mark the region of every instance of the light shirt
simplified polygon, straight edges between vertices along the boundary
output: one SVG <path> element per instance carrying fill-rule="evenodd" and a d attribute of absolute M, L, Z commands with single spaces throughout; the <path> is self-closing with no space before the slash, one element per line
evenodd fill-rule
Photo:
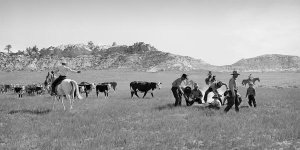
<path fill-rule="evenodd" d="M 64 65 L 60 66 L 59 66 L 56 68 L 58 69 L 53 72 L 57 74 L 60 76 L 67 76 L 68 72 L 78 72 L 74 70 L 73 70 L 70 68 Z"/>
<path fill-rule="evenodd" d="M 212 88 L 214 94 L 218 94 L 218 93 L 217 89 L 221 87 L 219 87 L 217 86 L 217 82 L 213 82 L 210 86 L 210 88 Z"/>
<path fill-rule="evenodd" d="M 255 89 L 253 87 L 249 87 L 247 90 L 246 96 L 251 95 L 255 96 Z"/>
<path fill-rule="evenodd" d="M 237 80 L 232 77 L 229 81 L 229 88 L 233 93 L 235 89 L 236 90 L 237 90 L 236 85 L 236 81 L 234 80 Z"/>
<path fill-rule="evenodd" d="M 180 78 L 176 79 L 174 82 L 173 80 L 172 87 L 176 87 L 181 88 L 179 87 L 183 88 L 186 87 L 187 83 L 185 79 L 183 80 Z"/>

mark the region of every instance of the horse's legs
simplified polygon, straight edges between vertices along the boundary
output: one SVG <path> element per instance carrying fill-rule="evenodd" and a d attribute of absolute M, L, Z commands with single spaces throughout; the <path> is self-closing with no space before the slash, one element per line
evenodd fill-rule
<path fill-rule="evenodd" d="M 66 110 L 63 100 L 64 100 L 64 96 L 61 96 L 62 106 L 63 104 L 64 110 Z"/>
<path fill-rule="evenodd" d="M 52 97 L 53 101 L 52 106 L 52 110 L 54 110 L 54 105 L 56 100 L 56 96 L 54 96 Z"/>
<path fill-rule="evenodd" d="M 73 101 L 71 97 L 69 96 L 71 95 L 66 95 L 66 98 L 69 100 L 70 104 L 70 111 L 73 107 L 72 106 Z"/>

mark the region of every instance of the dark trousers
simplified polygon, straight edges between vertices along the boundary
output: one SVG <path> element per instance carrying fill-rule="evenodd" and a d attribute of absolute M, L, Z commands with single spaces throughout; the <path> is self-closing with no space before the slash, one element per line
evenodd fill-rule
<path fill-rule="evenodd" d="M 176 87 L 172 87 L 171 90 L 175 99 L 175 106 L 179 106 L 177 105 L 181 106 L 182 97 L 182 93 L 180 93 L 178 88 Z"/>
<path fill-rule="evenodd" d="M 57 85 L 59 85 L 65 78 L 66 80 L 66 76 L 60 76 L 55 80 L 54 81 L 51 86 L 53 94 L 54 93 L 56 93 L 55 89 Z"/>
<path fill-rule="evenodd" d="M 207 103 L 207 97 L 209 93 L 213 91 L 213 90 L 210 86 L 206 91 L 204 97 L 204 102 Z"/>
<path fill-rule="evenodd" d="M 254 95 L 248 95 L 248 101 L 249 99 L 248 103 L 252 108 L 252 104 L 253 102 L 253 106 L 256 107 L 256 103 Z"/>
<path fill-rule="evenodd" d="M 233 97 L 232 95 L 232 93 L 230 90 L 229 92 L 229 96 L 227 100 L 228 100 L 227 107 L 223 110 L 226 112 L 228 112 L 234 104 L 235 106 L 235 111 L 238 112 L 239 111 L 239 107 L 238 107 L 240 103 L 239 104 L 237 93 L 237 91 L 235 91 L 235 95 L 237 96 Z"/>
<path fill-rule="evenodd" d="M 204 102 L 207 103 L 207 97 L 210 92 L 213 92 L 213 90 L 210 86 L 206 91 L 204 97 Z M 218 99 L 222 105 L 222 101 L 220 97 Z"/>

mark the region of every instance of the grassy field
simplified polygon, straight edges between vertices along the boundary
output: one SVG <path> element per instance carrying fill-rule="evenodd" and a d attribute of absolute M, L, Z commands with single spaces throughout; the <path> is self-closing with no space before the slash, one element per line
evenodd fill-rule
<path fill-rule="evenodd" d="M 242 106 L 238 114 L 232 109 L 227 114 L 223 113 L 224 106 L 221 110 L 208 109 L 198 104 L 186 108 L 184 101 L 182 107 L 173 107 L 174 99 L 170 90 L 172 81 L 179 77 L 183 72 L 173 72 L 151 73 L 111 70 L 113 71 L 85 71 L 80 74 L 71 74 L 70 77 L 78 82 L 85 81 L 98 83 L 108 81 L 114 81 L 118 82 L 116 93 L 110 93 L 109 99 L 104 99 L 104 94 L 97 98 L 94 90 L 88 99 L 76 100 L 73 106 L 74 110 L 69 110 L 69 102 L 65 102 L 67 110 L 63 111 L 62 103 L 57 103 L 52 111 L 52 100 L 48 94 L 40 96 L 25 96 L 20 99 L 14 93 L 0 94 L 0 149 L 39 149 L 43 150 L 52 149 L 60 150 L 89 149 L 186 149 L 300 149 L 300 96 L 300 73 L 252 73 L 254 77 L 260 77 L 261 82 L 256 85 L 257 94 L 256 99 L 258 107 L 254 108 L 247 107 L 247 101 L 244 97 L 246 88 L 241 86 L 242 79 L 247 78 L 249 73 L 244 73 L 238 78 L 239 90 L 243 97 Z M 0 72 L 0 83 L 17 83 L 26 84 L 43 82 L 47 72 Z M 130 98 L 129 82 L 134 80 L 153 81 L 161 81 L 163 85 L 162 89 L 155 91 L 153 99 L 149 93 L 144 99 Z M 189 72 L 189 78 L 199 83 L 201 88 L 205 90 L 204 80 L 207 72 Z M 217 79 L 228 83 L 231 73 L 217 73 Z"/>

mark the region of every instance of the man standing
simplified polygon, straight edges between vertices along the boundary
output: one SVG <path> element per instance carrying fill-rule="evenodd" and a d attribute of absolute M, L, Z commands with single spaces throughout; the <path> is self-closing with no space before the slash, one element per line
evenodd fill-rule
<path fill-rule="evenodd" d="M 233 105 L 235 105 L 235 111 L 238 112 L 239 110 L 238 104 L 239 106 L 239 104 L 237 96 L 237 92 L 236 79 L 240 74 L 237 73 L 237 71 L 232 71 L 234 72 L 230 75 L 234 76 L 229 80 L 229 94 L 227 107 L 224 110 L 225 114 L 226 113 L 230 110 Z"/>
<path fill-rule="evenodd" d="M 186 74 L 182 74 L 182 76 L 174 81 L 173 81 L 171 90 L 174 96 L 175 100 L 175 106 L 179 106 L 177 105 L 181 106 L 182 94 L 184 93 L 182 89 L 183 88 L 182 86 L 182 82 L 188 79 Z"/>
<path fill-rule="evenodd" d="M 58 85 L 65 79 L 66 79 L 68 71 L 69 72 L 81 73 L 79 72 L 81 71 L 77 71 L 73 70 L 67 66 L 67 65 L 66 61 L 62 61 L 61 65 L 62 63 L 62 65 L 57 67 L 57 69 L 52 72 L 54 74 L 55 73 L 59 75 L 59 77 L 55 80 L 54 81 L 51 86 L 52 88 L 51 95 L 55 95 L 56 93 L 55 89 L 57 85 Z"/>

